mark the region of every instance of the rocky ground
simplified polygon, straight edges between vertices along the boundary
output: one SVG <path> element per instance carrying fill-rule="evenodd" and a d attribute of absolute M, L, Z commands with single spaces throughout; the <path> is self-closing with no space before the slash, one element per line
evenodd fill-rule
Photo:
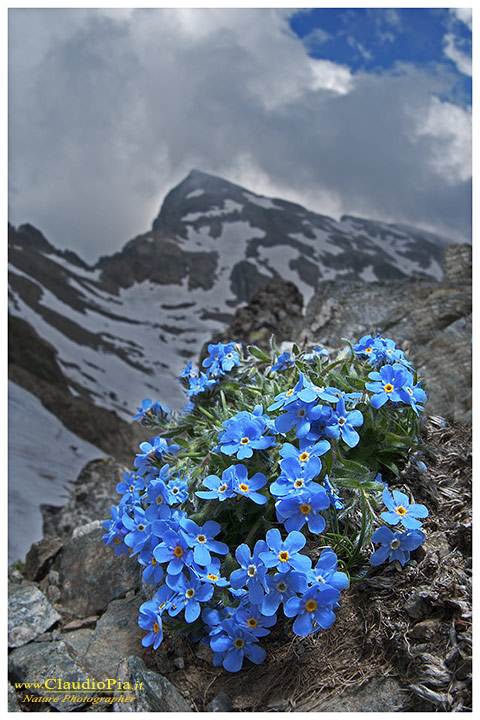
<path fill-rule="evenodd" d="M 115 490 L 124 469 L 110 457 L 89 463 L 75 483 L 66 508 L 44 508 L 45 538 L 31 547 L 24 565 L 9 570 L 9 709 L 13 711 L 220 711 L 467 711 L 471 709 L 471 427 L 430 416 L 424 427 L 426 473 L 413 463 L 407 466 L 398 482 L 414 489 L 416 500 L 429 506 L 430 515 L 423 525 L 428 539 L 405 567 L 382 566 L 344 592 L 336 623 L 327 631 L 302 640 L 292 635 L 287 622 L 278 625 L 264 643 L 268 657 L 260 667 L 246 662 L 241 672 L 233 675 L 211 664 L 211 651 L 205 645 L 167 636 L 157 652 L 141 646 L 142 632 L 137 624 L 137 609 L 151 591 L 141 581 L 139 564 L 125 556 L 118 557 L 101 542 L 101 518 L 108 516 L 110 505 L 119 500 Z M 83 692 L 86 697 L 104 698 L 96 704 L 78 702 L 65 693 L 52 693 L 49 703 L 37 702 L 43 691 L 19 689 L 18 683 L 33 683 L 45 678 L 46 670 L 49 677 L 76 683 L 110 678 L 143 684 L 142 689 L 127 694 L 133 702 L 122 702 L 118 692 Z"/>
<path fill-rule="evenodd" d="M 139 564 L 125 556 L 118 557 L 101 542 L 101 522 L 120 498 L 114 490 L 126 468 L 110 457 L 87 464 L 72 488 L 65 508 L 43 507 L 44 539 L 32 546 L 25 563 L 9 570 L 9 709 L 13 711 L 271 711 L 471 711 L 471 575 L 471 248 L 454 245 L 445 255 L 445 280 L 440 283 L 426 280 L 403 280 L 386 283 L 322 283 L 302 317 L 302 299 L 294 285 L 280 282 L 261 290 L 249 306 L 238 311 L 231 327 L 213 341 L 233 339 L 268 347 L 272 332 L 280 341 L 295 337 L 337 349 L 345 336 L 354 340 L 376 331 L 395 339 L 425 376 L 430 396 L 423 434 L 426 471 L 412 461 L 395 485 L 392 478 L 386 478 L 392 488 L 406 485 L 431 512 L 424 524 L 427 540 L 405 567 L 382 566 L 344 592 L 336 623 L 327 631 L 303 640 L 292 635 L 287 622 L 279 623 L 263 644 L 268 656 L 260 667 L 247 663 L 235 676 L 211 665 L 211 652 L 206 646 L 168 635 L 157 652 L 141 647 L 142 632 L 137 624 L 138 608 L 152 593 L 141 581 Z M 14 687 L 20 683 L 35 683 L 46 676 L 79 683 L 108 678 L 143 684 L 142 689 L 129 694 L 133 702 L 121 702 L 117 693 L 90 690 L 86 697 L 104 698 L 96 704 L 77 702 L 57 694 L 46 704 L 37 701 L 43 691 Z"/>

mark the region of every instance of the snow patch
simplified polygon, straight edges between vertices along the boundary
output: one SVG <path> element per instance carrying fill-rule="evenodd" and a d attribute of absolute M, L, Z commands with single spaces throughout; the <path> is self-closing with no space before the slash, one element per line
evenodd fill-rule
<path fill-rule="evenodd" d="M 93 445 L 80 439 L 66 428 L 57 417 L 44 408 L 38 398 L 9 380 L 8 387 L 9 429 L 8 438 L 9 464 L 9 543 L 8 560 L 9 564 L 23 558 L 33 542 L 42 539 L 42 516 L 39 508 L 40 504 L 64 505 L 67 500 L 68 487 L 77 477 L 84 465 L 91 460 L 104 457 L 106 453 Z"/>

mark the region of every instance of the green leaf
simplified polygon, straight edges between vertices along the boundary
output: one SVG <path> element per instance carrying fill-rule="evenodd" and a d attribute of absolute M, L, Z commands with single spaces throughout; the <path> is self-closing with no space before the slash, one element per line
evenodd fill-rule
<path fill-rule="evenodd" d="M 261 349 L 254 345 L 248 345 L 247 348 L 249 353 L 254 357 L 265 362 L 269 363 L 271 358 L 263 351 Z"/>
<path fill-rule="evenodd" d="M 360 489 L 361 485 L 360 481 L 354 478 L 348 477 L 344 477 L 340 478 L 334 477 L 333 479 L 336 485 L 343 488 L 352 489 Z"/>

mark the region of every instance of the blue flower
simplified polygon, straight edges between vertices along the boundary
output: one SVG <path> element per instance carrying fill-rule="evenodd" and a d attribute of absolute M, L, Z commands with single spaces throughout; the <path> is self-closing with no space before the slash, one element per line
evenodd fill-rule
<path fill-rule="evenodd" d="M 246 466 L 242 464 L 233 466 L 235 473 L 233 477 L 233 490 L 237 495 L 247 497 L 257 504 L 262 505 L 267 502 L 267 497 L 256 491 L 265 486 L 267 480 L 264 474 L 258 472 L 249 479 L 248 478 L 248 472 Z"/>
<path fill-rule="evenodd" d="M 277 362 L 272 366 L 271 370 L 272 372 L 281 371 L 293 366 L 295 364 L 295 360 L 291 358 L 290 351 L 286 351 L 277 358 Z"/>
<path fill-rule="evenodd" d="M 269 628 L 276 624 L 277 619 L 274 614 L 266 615 L 259 610 L 258 606 L 249 603 L 246 605 L 240 606 L 237 610 L 234 616 L 235 620 L 239 627 L 246 630 L 256 637 L 263 637 L 269 634 L 270 632 Z"/>
<path fill-rule="evenodd" d="M 125 472 L 123 474 L 124 480 L 116 485 L 116 490 L 117 492 L 127 496 L 127 498 L 135 502 L 138 502 L 140 498 L 140 494 L 143 490 L 145 486 L 145 482 L 143 478 L 140 477 L 133 471 L 129 473 Z"/>
<path fill-rule="evenodd" d="M 283 523 L 287 532 L 300 530 L 306 522 L 311 533 L 319 534 L 323 532 L 326 524 L 324 519 L 320 513 L 330 506 L 330 501 L 324 489 L 320 486 L 316 486 L 315 489 L 308 487 L 296 494 L 280 499 L 276 504 L 276 512 L 278 520 Z"/>
<path fill-rule="evenodd" d="M 281 393 L 274 398 L 274 403 L 268 407 L 268 411 L 272 411 L 290 404 L 298 400 L 305 402 L 311 402 L 316 400 L 316 393 L 305 380 L 303 373 L 300 373 L 300 377 L 295 387 Z"/>
<path fill-rule="evenodd" d="M 369 391 L 374 393 L 370 400 L 371 405 L 377 409 L 383 406 L 389 400 L 394 403 L 401 402 L 405 402 L 403 390 L 408 381 L 410 372 L 402 365 L 396 362 L 394 365 L 385 365 L 381 367 L 379 372 L 371 372 L 368 377 L 375 382 L 366 383 L 366 387 Z"/>
<path fill-rule="evenodd" d="M 258 540 L 255 545 L 252 556 L 250 553 L 250 549 L 247 544 L 242 544 L 235 550 L 235 556 L 240 566 L 240 568 L 232 572 L 230 576 L 230 583 L 233 589 L 237 590 L 245 586 L 249 593 L 250 602 L 254 604 L 258 604 L 262 601 L 264 594 L 265 577 L 267 570 L 261 556 L 267 546 L 264 540 Z"/>
<path fill-rule="evenodd" d="M 159 583 L 163 577 L 163 567 L 158 563 L 153 554 L 153 549 L 150 544 L 146 546 L 143 548 L 138 557 L 138 562 L 145 567 L 142 573 L 142 577 L 147 584 L 154 583 Z"/>
<path fill-rule="evenodd" d="M 159 463 L 165 453 L 174 454 L 179 450 L 179 446 L 175 444 L 170 444 L 163 438 L 157 435 L 148 442 L 142 442 L 139 447 L 142 452 L 136 454 L 134 465 L 138 470 L 139 473 L 144 473 L 152 470 L 151 463 Z"/>
<path fill-rule="evenodd" d="M 230 583 L 226 578 L 221 576 L 220 562 L 219 558 L 214 557 L 208 565 L 204 567 L 201 567 L 193 563 L 192 568 L 200 580 L 204 582 L 210 583 L 215 586 L 222 587 L 227 587 Z"/>
<path fill-rule="evenodd" d="M 329 393 L 333 396 L 334 400 L 331 402 L 337 403 L 341 399 L 348 402 L 356 401 L 362 397 L 362 393 L 358 392 L 352 392 L 348 393 L 333 387 L 327 387 L 325 392 Z"/>
<path fill-rule="evenodd" d="M 218 383 L 218 379 L 214 378 L 209 378 L 205 373 L 201 372 L 196 375 L 188 378 L 189 383 L 189 387 L 186 392 L 187 397 L 195 396 L 213 386 Z"/>
<path fill-rule="evenodd" d="M 317 583 L 309 588 L 302 597 L 292 597 L 284 604 L 284 612 L 287 617 L 296 617 L 293 626 L 293 630 L 295 634 L 302 637 L 309 634 L 314 630 L 327 629 L 332 625 L 335 620 L 335 615 L 332 609 L 336 604 L 339 598 L 339 591 L 325 584 Z"/>
<path fill-rule="evenodd" d="M 317 583 L 321 583 L 331 587 L 339 591 L 346 589 L 349 584 L 348 574 L 337 571 L 338 561 L 336 554 L 329 548 L 324 548 L 316 565 L 308 574 L 309 583 L 313 584 Z"/>
<path fill-rule="evenodd" d="M 277 610 L 281 602 L 284 606 L 288 599 L 306 591 L 307 587 L 307 577 L 305 573 L 289 570 L 285 572 L 277 573 L 274 576 L 266 575 L 267 591 L 259 607 L 261 611 L 264 615 L 273 615 Z"/>
<path fill-rule="evenodd" d="M 134 507 L 134 514 L 132 518 L 125 514 L 122 519 L 123 524 L 129 531 L 124 540 L 126 545 L 133 549 L 132 550 L 133 554 L 140 552 L 152 535 L 151 521 L 147 517 L 145 511 L 140 507 Z"/>
<path fill-rule="evenodd" d="M 327 350 L 319 346 L 313 346 L 312 352 L 304 354 L 303 359 L 308 361 L 312 361 L 322 356 L 324 356 L 328 358 L 329 354 Z"/>
<path fill-rule="evenodd" d="M 241 348 L 237 343 L 231 342 L 225 345 L 221 343 L 208 345 L 208 350 L 209 356 L 202 361 L 202 366 L 208 368 L 211 375 L 222 375 L 226 372 L 229 372 L 235 366 L 240 366 L 240 357 L 238 353 L 235 349 L 235 347 Z"/>
<path fill-rule="evenodd" d="M 407 529 L 417 529 L 422 527 L 422 523 L 415 518 L 426 518 L 429 514 L 427 508 L 421 504 L 410 504 L 409 498 L 404 493 L 394 490 L 392 496 L 386 488 L 382 495 L 383 500 L 389 511 L 381 513 L 382 519 L 392 525 L 396 525 L 399 521 Z"/>
<path fill-rule="evenodd" d="M 175 479 L 171 477 L 167 484 L 168 494 L 168 500 L 169 504 L 183 503 L 189 496 L 188 485 L 186 481 L 180 479 L 180 471 Z"/>
<path fill-rule="evenodd" d="M 391 562 L 398 560 L 403 567 L 410 558 L 410 552 L 416 549 L 425 541 L 426 537 L 422 531 L 417 529 L 406 531 L 408 532 L 395 533 L 387 527 L 380 527 L 372 534 L 372 542 L 382 544 L 370 557 L 370 563 L 374 566 L 378 566 L 387 560 Z"/>
<path fill-rule="evenodd" d="M 321 473 L 322 465 L 318 457 L 314 456 L 309 457 L 303 464 L 296 458 L 292 456 L 288 456 L 280 462 L 281 474 L 276 481 L 272 482 L 269 489 L 272 495 L 279 497 L 284 497 L 292 494 L 296 494 L 300 491 L 312 487 L 321 487 L 311 481 Z"/>
<path fill-rule="evenodd" d="M 210 646 L 214 653 L 214 665 L 222 665 L 227 670 L 231 672 L 236 672 L 240 670 L 242 666 L 244 657 L 246 657 L 256 664 L 262 663 L 266 656 L 265 650 L 257 645 L 257 638 L 251 633 L 239 627 L 233 618 L 223 621 L 221 625 L 222 631 L 211 636 L 210 641 Z"/>
<path fill-rule="evenodd" d="M 350 447 L 355 447 L 361 438 L 354 428 L 363 425 L 363 416 L 360 411 L 354 410 L 347 412 L 345 408 L 345 402 L 343 398 L 340 398 L 337 404 L 336 410 L 331 416 L 326 427 L 325 432 L 328 437 L 336 438 L 341 437 L 346 444 Z"/>
<path fill-rule="evenodd" d="M 296 429 L 296 437 L 301 438 L 305 437 L 309 431 L 313 417 L 312 413 L 316 400 L 316 398 L 307 403 L 299 398 L 285 407 L 287 411 L 275 419 L 275 430 L 280 433 L 286 433 L 295 427 Z"/>
<path fill-rule="evenodd" d="M 235 454 L 239 460 L 241 460 L 252 457 L 254 449 L 265 449 L 271 447 L 276 444 L 275 438 L 270 435 L 263 434 L 270 429 L 270 420 L 262 414 L 262 410 L 261 406 L 257 406 L 252 413 L 246 411 L 242 411 L 228 420 L 222 423 L 226 430 L 220 432 L 218 439 L 219 444 L 218 449 L 223 453 L 227 455 Z"/>
<path fill-rule="evenodd" d="M 148 606 L 140 606 L 140 615 L 138 621 L 139 626 L 143 629 L 149 631 L 147 635 L 142 640 L 142 646 L 147 647 L 153 644 L 153 649 L 157 650 L 163 639 L 161 614 L 157 613 Z"/>
<path fill-rule="evenodd" d="M 301 533 L 297 531 L 291 531 L 283 542 L 280 532 L 276 527 L 267 532 L 266 537 L 266 541 L 268 548 L 259 553 L 259 556 L 267 568 L 276 567 L 278 571 L 284 572 L 289 568 L 300 571 L 307 571 L 311 566 L 311 562 L 308 556 L 299 554 L 299 550 L 303 548 L 306 542 L 305 536 Z"/>
<path fill-rule="evenodd" d="M 326 429 L 335 413 L 332 407 L 324 405 L 318 404 L 313 409 L 310 414 L 310 428 L 305 437 L 305 442 L 312 444 L 322 439 L 326 438 Z"/>
<path fill-rule="evenodd" d="M 197 496 L 203 499 L 216 499 L 220 501 L 223 501 L 234 496 L 233 483 L 235 476 L 235 466 L 231 466 L 224 471 L 223 471 L 221 480 L 217 475 L 208 475 L 203 481 L 203 485 L 208 488 L 208 491 L 195 491 Z"/>
<path fill-rule="evenodd" d="M 124 513 L 123 507 L 111 506 L 111 519 L 107 519 L 102 523 L 102 527 L 108 531 L 101 537 L 106 546 L 112 545 L 117 556 L 128 553 L 130 549 L 124 542 L 128 530 L 124 525 L 122 520 Z"/>
<path fill-rule="evenodd" d="M 170 529 L 166 529 L 162 536 L 162 542 L 155 547 L 153 553 L 156 560 L 161 563 L 168 562 L 167 571 L 168 574 L 176 575 L 180 573 L 185 565 L 190 565 L 193 560 L 193 553 L 189 548 L 186 540 L 180 533 Z"/>
<path fill-rule="evenodd" d="M 137 412 L 132 419 L 139 420 L 144 424 L 157 418 L 161 420 L 166 420 L 168 417 L 171 411 L 168 406 L 163 406 L 159 401 L 153 402 L 149 399 L 143 399 L 141 407 L 137 407 Z"/>
<path fill-rule="evenodd" d="M 330 504 L 337 510 L 341 510 L 344 506 L 340 497 L 336 493 L 328 477 L 329 476 L 325 476 L 324 481 L 324 487 L 327 494 L 330 500 Z"/>
<path fill-rule="evenodd" d="M 324 454 L 330 450 L 330 443 L 326 440 L 320 440 L 314 444 L 308 439 L 303 438 L 299 440 L 299 448 L 289 443 L 284 443 L 280 449 L 279 454 L 284 458 L 292 457 L 298 460 L 303 467 L 308 462 L 311 457 L 317 457 Z"/>
<path fill-rule="evenodd" d="M 171 511 L 169 506 L 170 502 L 170 494 L 164 480 L 160 475 L 150 481 L 146 490 L 146 498 L 150 504 L 150 507 L 156 506 L 156 517 L 160 519 L 166 519 L 170 517 Z M 163 466 L 161 471 L 168 470 L 168 466 Z M 162 475 L 166 475 L 165 471 Z"/>
<path fill-rule="evenodd" d="M 193 623 L 200 615 L 200 603 L 208 601 L 212 597 L 214 590 L 213 584 L 207 583 L 202 583 L 191 570 L 189 579 L 182 573 L 175 575 L 168 575 L 166 579 L 167 584 L 175 593 L 169 613 L 172 617 L 177 615 L 183 608 L 185 611 L 184 616 L 187 623 Z"/>
<path fill-rule="evenodd" d="M 418 415 L 420 411 L 424 410 L 422 403 L 425 403 L 427 399 L 427 395 L 421 387 L 420 382 L 413 386 L 413 375 L 409 372 L 407 375 L 407 380 L 401 393 L 403 401 L 410 404 L 415 413 Z"/>
<path fill-rule="evenodd" d="M 224 543 L 213 539 L 222 529 L 220 524 L 214 521 L 208 521 L 201 527 L 191 520 L 187 518 L 182 524 L 181 531 L 185 538 L 190 548 L 193 548 L 193 559 L 198 565 L 205 566 L 209 565 L 212 560 L 210 552 L 215 552 L 223 555 L 228 553 L 230 548 Z"/>

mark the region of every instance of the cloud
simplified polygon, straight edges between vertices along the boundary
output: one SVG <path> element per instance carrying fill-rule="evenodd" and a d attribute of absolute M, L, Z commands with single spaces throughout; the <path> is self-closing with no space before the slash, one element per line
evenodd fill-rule
<path fill-rule="evenodd" d="M 452 33 L 447 33 L 444 37 L 443 41 L 444 45 L 444 55 L 454 62 L 459 72 L 468 76 L 472 77 L 472 61 L 471 52 L 464 52 L 458 47 L 459 39 Z"/>
<path fill-rule="evenodd" d="M 336 217 L 344 213 L 421 225 L 458 239 L 469 237 L 470 181 L 465 162 L 469 151 L 468 112 L 452 104 L 431 100 L 448 94 L 455 78 L 446 70 L 431 71 L 410 65 L 397 66 L 385 74 L 352 73 L 347 66 L 309 57 L 301 40 L 289 29 L 287 12 L 271 9 L 181 9 L 69 10 L 10 10 L 9 143 L 12 223 L 33 222 L 56 246 L 73 248 L 88 261 L 95 262 L 99 255 L 116 251 L 130 238 L 148 229 L 166 193 L 194 167 L 223 176 L 254 191 L 283 197 Z"/>
<path fill-rule="evenodd" d="M 451 8 L 450 13 L 454 15 L 458 20 L 466 24 L 470 31 L 472 30 L 472 8 Z"/>

